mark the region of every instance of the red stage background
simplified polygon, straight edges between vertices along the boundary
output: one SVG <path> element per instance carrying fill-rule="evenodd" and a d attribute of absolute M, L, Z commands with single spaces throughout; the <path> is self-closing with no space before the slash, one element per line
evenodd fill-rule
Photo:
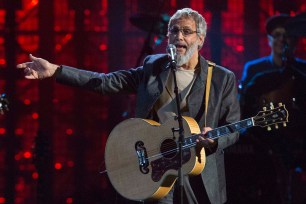
<path fill-rule="evenodd" d="M 133 116 L 134 96 L 103 96 L 58 84 L 53 79 L 40 81 L 25 80 L 22 74 L 15 68 L 17 63 L 28 61 L 28 53 L 41 57 L 58 64 L 64 64 L 99 72 L 108 72 L 138 66 L 146 54 L 165 52 L 166 39 L 162 36 L 152 35 L 130 23 L 130 18 L 138 14 L 171 15 L 179 8 L 190 7 L 200 12 L 208 21 L 208 33 L 202 54 L 207 58 L 232 70 L 239 80 L 245 61 L 269 54 L 264 25 L 266 17 L 282 12 L 294 15 L 306 10 L 306 3 L 302 0 L 156 0 L 46 0 L 0 0 L 0 92 L 8 95 L 10 102 L 10 110 L 6 115 L 0 116 L 0 203 L 102 203 L 116 203 L 117 197 L 109 182 L 106 174 L 100 174 L 104 169 L 104 148 L 109 132 L 118 122 Z M 228 173 L 229 203 L 236 203 L 234 197 L 244 196 L 249 193 L 238 187 L 235 182 L 238 178 L 230 177 L 236 173 Z M 302 39 L 297 50 L 300 57 L 306 59 L 306 40 Z M 232 151 L 237 162 L 239 164 L 239 151 Z M 232 170 L 229 164 L 227 171 Z M 158 39 L 163 41 L 157 43 Z"/>

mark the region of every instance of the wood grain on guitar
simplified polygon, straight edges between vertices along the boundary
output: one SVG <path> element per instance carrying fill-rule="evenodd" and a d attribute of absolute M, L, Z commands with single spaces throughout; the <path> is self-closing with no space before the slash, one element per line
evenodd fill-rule
<path fill-rule="evenodd" d="M 152 120 L 136 118 L 131 118 L 119 123 L 112 131 L 107 142 L 105 152 L 105 160 L 106 170 L 112 184 L 119 194 L 128 199 L 138 201 L 159 199 L 168 194 L 175 182 L 178 176 L 179 159 L 178 154 L 178 135 L 171 130 L 178 128 L 178 123 L 174 118 L 169 120 L 162 125 Z M 253 117 L 237 122 L 213 129 L 207 133 L 206 137 L 213 139 L 227 136 L 242 129 L 255 126 L 266 127 L 270 127 L 274 124 L 277 129 L 279 124 L 285 125 L 288 120 L 288 112 L 283 104 L 279 104 L 276 108 L 271 105 L 269 110 L 265 109 Z M 183 122 L 185 139 L 183 145 L 183 162 L 182 171 L 184 175 L 198 175 L 203 171 L 206 161 L 205 152 L 202 148 L 200 155 L 195 153 L 196 140 L 201 134 L 200 128 L 195 120 L 189 117 L 183 117 Z"/>

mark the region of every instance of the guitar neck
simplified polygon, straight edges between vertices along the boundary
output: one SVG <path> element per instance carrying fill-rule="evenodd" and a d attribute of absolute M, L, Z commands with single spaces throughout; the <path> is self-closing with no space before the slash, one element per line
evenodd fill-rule
<path fill-rule="evenodd" d="M 238 131 L 245 128 L 249 128 L 255 126 L 254 124 L 253 117 L 238 122 L 223 126 L 216 128 L 208 132 L 207 133 L 206 137 L 212 139 L 216 139 Z M 184 139 L 184 148 L 188 148 L 192 147 L 196 145 L 196 139 L 202 134 L 196 134 Z"/>
<path fill-rule="evenodd" d="M 253 118 L 249 118 L 235 123 L 230 124 L 225 126 L 219 127 L 208 132 L 207 134 L 207 138 L 214 139 L 221 138 L 219 137 L 225 136 L 231 133 L 233 133 L 245 128 L 249 128 L 254 126 Z"/>

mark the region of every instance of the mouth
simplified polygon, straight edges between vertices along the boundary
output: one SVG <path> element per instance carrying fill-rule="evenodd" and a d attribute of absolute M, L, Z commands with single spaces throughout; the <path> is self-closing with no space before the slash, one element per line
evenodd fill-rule
<path fill-rule="evenodd" d="M 185 45 L 179 44 L 174 45 L 176 46 L 177 52 L 178 53 L 182 54 L 183 53 L 187 50 L 187 46 Z"/>

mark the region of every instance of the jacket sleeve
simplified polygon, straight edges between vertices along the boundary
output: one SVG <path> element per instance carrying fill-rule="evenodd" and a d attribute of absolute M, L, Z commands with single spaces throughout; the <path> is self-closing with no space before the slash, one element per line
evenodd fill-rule
<path fill-rule="evenodd" d="M 96 92 L 100 93 L 104 95 L 124 93 L 136 93 L 139 84 L 142 78 L 143 74 L 143 68 L 141 67 L 135 69 L 123 70 L 117 71 L 106 74 L 83 70 L 63 65 L 56 71 L 55 77 L 57 82 L 68 85 L 76 87 L 80 87 Z"/>
<path fill-rule="evenodd" d="M 223 92 L 222 101 L 220 112 L 219 125 L 225 125 L 230 124 L 236 122 L 240 120 L 240 107 L 238 99 L 236 82 L 234 73 L 230 72 L 229 75 L 225 88 Z M 219 138 L 218 143 L 218 148 L 220 149 L 224 149 L 238 141 L 239 137 L 239 133 L 237 132 L 230 134 L 230 135 Z"/>

